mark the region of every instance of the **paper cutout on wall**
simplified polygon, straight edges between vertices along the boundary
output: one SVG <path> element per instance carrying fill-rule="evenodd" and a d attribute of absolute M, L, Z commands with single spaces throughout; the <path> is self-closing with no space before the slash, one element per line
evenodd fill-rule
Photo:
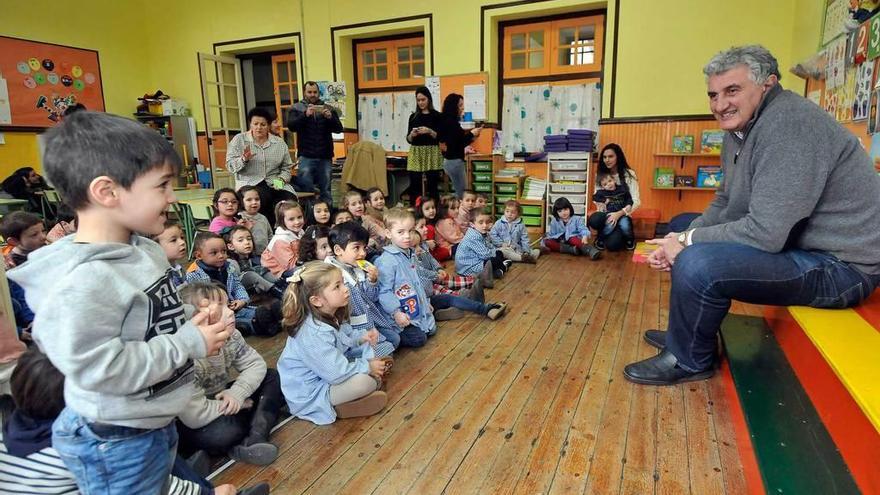
<path fill-rule="evenodd" d="M 845 79 L 846 36 L 841 36 L 830 43 L 827 50 L 828 60 L 826 68 L 826 88 L 831 89 L 844 85 Z"/>
<path fill-rule="evenodd" d="M 853 107 L 853 121 L 867 120 L 869 111 L 870 95 L 872 89 L 875 66 L 874 61 L 862 63 L 857 69 L 858 75 L 856 85 L 856 90 L 855 101 Z"/>
<path fill-rule="evenodd" d="M 465 85 L 463 91 L 464 103 L 465 107 L 464 111 L 471 114 L 473 120 L 478 121 L 486 120 L 486 86 L 482 84 L 477 85 Z"/>
<path fill-rule="evenodd" d="M 432 97 L 434 107 L 439 110 L 442 106 L 442 98 L 440 84 L 440 76 L 430 76 L 425 78 L 425 85 L 428 89 Z"/>
<path fill-rule="evenodd" d="M 848 0 L 833 0 L 826 7 L 822 45 L 826 44 L 845 31 L 845 21 L 849 18 L 848 5 Z"/>
<path fill-rule="evenodd" d="M 319 81 L 318 84 L 320 98 L 326 103 L 337 109 L 340 120 L 344 120 L 346 113 L 346 105 L 345 100 L 347 92 L 346 89 L 346 83 L 343 81 Z M 86 74 L 84 79 L 87 80 L 90 74 Z"/>

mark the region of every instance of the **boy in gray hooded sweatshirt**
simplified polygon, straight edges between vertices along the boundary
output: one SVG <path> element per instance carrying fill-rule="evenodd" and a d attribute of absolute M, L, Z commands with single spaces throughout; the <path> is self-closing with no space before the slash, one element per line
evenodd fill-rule
<path fill-rule="evenodd" d="M 65 377 L 65 409 L 54 423 L 52 443 L 74 476 L 83 493 L 158 493 L 164 489 L 178 444 L 174 421 L 193 395 L 193 359 L 216 353 L 228 336 L 225 323 L 232 317 L 230 310 L 204 303 L 189 321 L 193 308 L 183 306 L 169 278 L 170 267 L 159 245 L 135 233 L 156 234 L 162 231 L 168 205 L 175 200 L 171 185 L 181 165 L 176 153 L 161 135 L 129 119 L 96 112 L 77 112 L 46 134 L 44 169 L 67 205 L 76 210 L 79 220 L 78 232 L 33 253 L 28 262 L 8 273 L 10 278 L 26 289 L 27 301 L 34 312 L 33 339 Z"/>

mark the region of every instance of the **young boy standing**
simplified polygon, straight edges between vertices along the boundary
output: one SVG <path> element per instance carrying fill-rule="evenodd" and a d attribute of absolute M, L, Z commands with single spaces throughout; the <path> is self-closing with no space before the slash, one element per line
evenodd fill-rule
<path fill-rule="evenodd" d="M 83 111 L 68 116 L 63 123 L 46 133 L 44 163 L 47 176 L 78 215 L 79 231 L 35 252 L 25 264 L 9 273 L 9 277 L 23 286 L 36 315 L 33 326 L 33 339 L 65 377 L 66 407 L 53 425 L 53 445 L 85 493 L 158 493 L 164 490 L 178 444 L 174 420 L 193 396 L 193 359 L 215 354 L 228 337 L 227 325 L 232 312 L 215 304 L 202 304 L 191 321 L 169 278 L 169 266 L 163 250 L 155 243 L 134 233 L 153 235 L 162 233 L 167 206 L 175 200 L 171 185 L 181 165 L 175 151 L 161 135 L 131 120 L 107 114 Z"/>
<path fill-rule="evenodd" d="M 437 330 L 432 308 L 429 302 L 430 295 L 423 286 L 416 268 L 410 233 L 415 225 L 415 220 L 412 213 L 402 208 L 391 208 L 385 214 L 386 235 L 391 243 L 383 248 L 383 253 L 376 260 L 376 265 L 379 271 L 379 301 L 385 312 L 390 315 L 401 329 L 401 345 L 407 347 L 422 347 L 426 341 L 426 336 L 433 335 Z"/>

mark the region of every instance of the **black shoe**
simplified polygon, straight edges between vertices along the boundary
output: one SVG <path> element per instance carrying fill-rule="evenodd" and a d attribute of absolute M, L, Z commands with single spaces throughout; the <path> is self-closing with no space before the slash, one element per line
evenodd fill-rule
<path fill-rule="evenodd" d="M 572 245 L 562 242 L 560 246 L 560 252 L 564 254 L 568 254 L 576 256 L 580 254 L 578 248 Z"/>
<path fill-rule="evenodd" d="M 643 337 L 645 341 L 650 345 L 660 350 L 664 349 L 666 344 L 666 340 L 667 332 L 665 331 L 652 329 L 650 330 L 646 330 Z"/>
<path fill-rule="evenodd" d="M 580 253 L 580 254 L 588 256 L 592 260 L 598 260 L 601 256 L 601 252 L 592 246 L 587 244 L 583 244 L 578 248 Z"/>
<path fill-rule="evenodd" d="M 605 245 L 603 240 L 597 239 L 594 242 L 594 246 L 596 249 L 601 251 L 606 249 Z"/>
<path fill-rule="evenodd" d="M 512 266 L 513 262 L 512 260 L 504 260 L 502 263 L 503 267 L 502 269 L 506 272 Z"/>
<path fill-rule="evenodd" d="M 256 308 L 254 317 L 252 321 L 252 326 L 256 335 L 270 337 L 275 335 L 281 331 L 281 321 L 283 317 L 281 310 L 281 302 L 277 300 L 273 300 L 269 307 L 260 306 Z"/>
<path fill-rule="evenodd" d="M 503 269 L 497 269 L 493 271 L 493 275 L 494 279 L 501 279 L 503 278 L 505 273 Z"/>
<path fill-rule="evenodd" d="M 707 379 L 715 374 L 714 367 L 703 371 L 692 373 L 678 366 L 676 357 L 669 350 L 663 350 L 657 356 L 627 365 L 624 370 L 624 375 L 627 380 L 640 384 L 655 385 L 674 385 L 680 383 Z"/>
<path fill-rule="evenodd" d="M 230 452 L 230 457 L 237 461 L 255 465 L 264 466 L 272 463 L 278 457 L 278 450 L 276 446 L 270 443 L 266 442 L 264 443 L 257 443 L 246 446 L 242 445 L 235 446 Z"/>
<path fill-rule="evenodd" d="M 626 249 L 631 251 L 635 250 L 636 244 L 634 240 L 630 239 L 629 238 L 626 242 L 625 247 L 626 245 Z"/>
<path fill-rule="evenodd" d="M 237 495 L 269 495 L 270 491 L 270 486 L 267 482 L 263 482 L 258 484 L 251 487 L 240 490 L 237 493 Z"/>

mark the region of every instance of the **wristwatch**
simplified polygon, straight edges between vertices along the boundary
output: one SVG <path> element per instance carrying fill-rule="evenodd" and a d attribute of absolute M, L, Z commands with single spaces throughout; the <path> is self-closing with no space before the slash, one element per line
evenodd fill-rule
<path fill-rule="evenodd" d="M 687 231 L 680 233 L 677 237 L 677 241 L 684 246 L 687 246 L 686 242 L 687 240 Z"/>

